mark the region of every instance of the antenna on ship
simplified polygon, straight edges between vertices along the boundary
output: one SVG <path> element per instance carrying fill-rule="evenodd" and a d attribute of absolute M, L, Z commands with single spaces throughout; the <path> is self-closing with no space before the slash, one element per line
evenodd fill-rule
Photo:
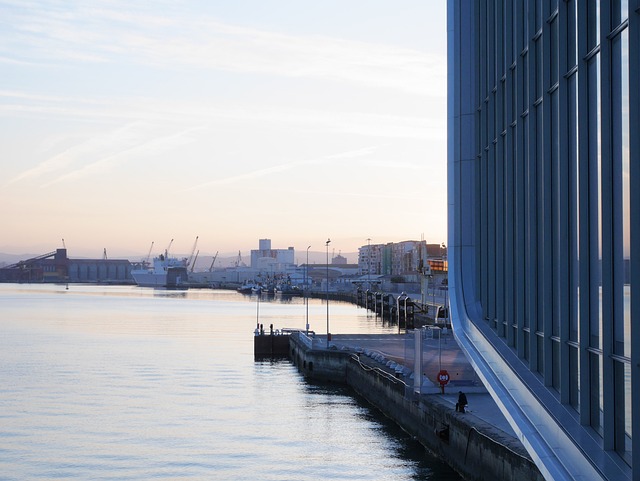
<path fill-rule="evenodd" d="M 165 255 L 168 259 L 169 253 L 169 251 L 171 247 L 174 240 L 173 238 L 172 238 L 168 246 L 165 250 Z"/>

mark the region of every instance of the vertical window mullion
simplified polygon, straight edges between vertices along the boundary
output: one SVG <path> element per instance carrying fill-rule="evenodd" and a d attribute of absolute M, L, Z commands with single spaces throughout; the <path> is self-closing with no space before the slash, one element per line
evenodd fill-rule
<path fill-rule="evenodd" d="M 527 121 L 528 127 L 526 134 L 528 147 L 527 168 L 527 205 L 525 210 L 527 214 L 527 277 L 528 281 L 527 292 L 527 305 L 529 322 L 531 331 L 529 338 L 530 367 L 535 371 L 538 367 L 538 341 L 536 333 L 538 329 L 538 309 L 537 286 L 538 279 L 537 252 L 537 199 L 536 192 L 537 188 L 536 177 L 537 141 L 536 142 L 537 118 L 535 105 L 536 95 L 536 76 L 535 33 L 535 2 L 530 0 L 527 4 L 528 48 L 527 60 L 528 68 L 528 96 L 527 103 L 528 117 Z"/>
<path fill-rule="evenodd" d="M 611 356 L 613 343 L 613 329 L 617 313 L 613 304 L 613 233 L 614 229 L 613 218 L 615 214 L 613 210 L 613 121 L 611 44 L 609 37 L 611 29 L 611 9 L 601 7 L 599 11 L 600 53 L 600 122 L 600 182 L 601 200 L 600 204 L 601 280 L 601 313 L 600 330 L 602 353 L 602 403 L 604 447 L 609 450 L 614 449 L 615 445 L 614 433 L 615 425 L 614 383 L 615 379 L 614 362 Z"/>
<path fill-rule="evenodd" d="M 557 190 L 559 216 L 555 228 L 557 232 L 556 267 L 558 271 L 558 285 L 555 291 L 555 298 L 554 303 L 558 306 L 554 314 L 559 324 L 560 350 L 560 399 L 563 404 L 570 404 L 573 379 L 578 377 L 571 373 L 570 364 L 571 348 L 568 343 L 570 339 L 570 307 L 575 300 L 572 296 L 570 285 L 570 272 L 572 261 L 572 255 L 570 247 L 570 240 L 573 236 L 571 219 L 569 213 L 572 196 L 571 169 L 575 166 L 569 144 L 576 137 L 571 135 L 570 125 L 574 125 L 575 117 L 570 116 L 569 89 L 569 78 L 561 74 L 566 72 L 568 49 L 572 48 L 574 40 L 569 34 L 569 6 L 567 2 L 558 2 L 558 17 L 555 22 L 557 30 L 556 41 L 558 73 L 558 126 L 557 130 L 558 140 L 558 156 L 556 160 L 556 165 L 558 180 Z"/>
<path fill-rule="evenodd" d="M 550 15 L 550 2 L 544 2 L 539 7 L 538 15 L 541 35 L 538 44 L 539 53 L 537 57 L 540 83 L 540 98 L 542 102 L 537 109 L 541 111 L 541 128 L 537 129 L 537 135 L 542 137 L 539 142 L 540 150 L 538 155 L 540 178 L 539 190 L 541 211 L 539 255 L 540 274 L 539 279 L 541 306 L 540 318 L 543 335 L 544 362 L 543 364 L 545 385 L 558 388 L 557 381 L 554 386 L 554 369 L 558 364 L 559 359 L 554 359 L 554 354 L 559 352 L 554 346 L 552 326 L 554 313 L 552 292 L 554 287 L 553 268 L 554 255 L 553 220 L 556 215 L 556 200 L 554 194 L 553 170 L 554 148 L 553 142 L 557 140 L 554 136 L 555 119 L 552 107 L 552 97 L 556 94 L 550 90 L 552 83 L 550 66 L 552 62 L 551 41 L 551 26 L 546 20 Z"/>
<path fill-rule="evenodd" d="M 634 252 L 640 243 L 640 189 L 635 188 L 629 190 L 629 238 L 630 248 L 629 271 L 629 303 L 631 359 L 630 369 L 631 399 L 640 399 L 640 331 L 637 327 L 640 317 L 640 300 L 638 296 L 640 281 L 640 257 Z M 628 45 L 629 73 L 628 86 L 634 86 L 640 85 L 640 10 L 633 10 L 629 1 L 628 28 Z M 637 185 L 640 180 L 640 135 L 630 135 L 628 140 L 629 144 L 629 185 Z M 638 129 L 640 125 L 640 88 L 629 88 L 628 104 L 629 108 L 629 123 L 630 129 Z M 640 414 L 634 409 L 631 420 L 631 434 L 640 433 Z M 636 460 L 634 474 L 640 471 L 637 464 L 640 457 L 640 443 L 637 439 L 632 445 L 632 459 Z M 640 3 L 636 0 L 635 4 L 636 8 L 640 8 Z"/>
<path fill-rule="evenodd" d="M 516 200 L 515 195 L 515 166 L 517 156 L 514 152 L 515 138 L 515 128 L 511 126 L 515 123 L 513 108 L 513 100 L 517 92 L 514 83 L 514 54 L 516 47 L 513 43 L 513 26 L 514 10 L 513 3 L 508 0 L 504 0 L 503 22 L 504 20 L 505 76 L 504 90 L 505 126 L 506 135 L 505 142 L 505 182 L 507 186 L 505 194 L 506 202 L 506 217 L 505 222 L 507 226 L 506 239 L 506 249 L 505 254 L 509 263 L 505 275 L 505 280 L 507 287 L 505 292 L 506 300 L 505 314 L 508 324 L 507 341 L 510 346 L 517 348 L 517 337 L 518 321 L 516 313 L 516 303 L 515 286 L 519 283 L 514 275 L 516 270 L 515 244 L 517 236 L 516 228 L 515 209 Z"/>
<path fill-rule="evenodd" d="M 579 118 L 584 120 L 578 123 L 578 176 L 577 195 L 578 203 L 577 208 L 578 236 L 577 243 L 579 255 L 577 260 L 578 266 L 578 286 L 579 316 L 578 320 L 579 338 L 579 353 L 578 360 L 580 381 L 579 401 L 580 409 L 580 423 L 588 426 L 590 422 L 590 396 L 591 386 L 589 345 L 590 347 L 590 309 L 591 305 L 590 278 L 590 230 L 589 167 L 589 115 L 588 64 L 585 58 L 589 50 L 589 34 L 587 26 L 587 9 L 578 7 L 577 12 L 578 67 L 577 98 L 577 108 Z"/>

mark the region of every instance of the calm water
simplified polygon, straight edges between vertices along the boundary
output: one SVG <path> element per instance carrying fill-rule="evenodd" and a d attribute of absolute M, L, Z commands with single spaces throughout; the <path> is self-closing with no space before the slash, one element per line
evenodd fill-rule
<path fill-rule="evenodd" d="M 0 285 L 0 480 L 52 479 L 127 479 L 316 480 L 321 479 L 460 480 L 449 468 L 426 454 L 422 447 L 344 389 L 307 383 L 288 361 L 254 362 L 252 334 L 258 312 L 255 300 L 232 292 L 206 290 L 181 292 L 122 287 L 37 285 Z M 395 331 L 363 310 L 348 304 L 330 303 L 331 332 L 338 333 Z M 259 303 L 260 323 L 282 327 L 304 327 L 305 311 L 302 301 Z M 326 305 L 313 300 L 309 308 L 311 328 L 321 333 L 326 329 Z"/>

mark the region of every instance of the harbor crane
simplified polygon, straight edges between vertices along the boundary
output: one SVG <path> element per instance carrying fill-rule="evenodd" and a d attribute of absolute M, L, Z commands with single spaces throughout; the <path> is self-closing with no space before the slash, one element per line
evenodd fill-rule
<path fill-rule="evenodd" d="M 195 253 L 198 241 L 198 236 L 196 236 L 191 252 L 189 257 L 188 258 L 186 265 L 189 266 L 191 265 L 191 262 L 194 257 L 194 253 Z"/>
<path fill-rule="evenodd" d="M 168 246 L 165 250 L 165 257 L 169 258 L 169 251 L 173 243 L 174 239 L 172 238 Z"/>
<path fill-rule="evenodd" d="M 214 267 L 214 265 L 218 255 L 218 251 L 217 251 L 213 258 L 212 262 L 209 268 L 209 272 L 212 272 Z"/>
<path fill-rule="evenodd" d="M 103 254 L 103 260 L 107 260 L 108 259 L 107 255 L 107 251 L 105 247 L 104 249 Z"/>
<path fill-rule="evenodd" d="M 195 268 L 196 262 L 199 254 L 199 250 L 198 250 L 195 255 L 193 262 L 191 265 L 190 272 L 193 273 Z"/>
<path fill-rule="evenodd" d="M 152 242 L 146 258 L 143 262 L 148 264 L 150 261 L 150 259 L 152 251 L 154 244 L 153 240 Z"/>

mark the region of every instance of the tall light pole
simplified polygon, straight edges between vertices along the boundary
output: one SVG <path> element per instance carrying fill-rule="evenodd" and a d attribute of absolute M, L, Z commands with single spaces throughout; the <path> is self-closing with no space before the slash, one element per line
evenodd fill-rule
<path fill-rule="evenodd" d="M 260 326 L 259 319 L 259 313 L 260 299 L 260 295 L 258 295 L 257 298 L 257 306 L 256 315 L 257 325 L 256 329 L 259 331 Z"/>
<path fill-rule="evenodd" d="M 331 338 L 329 327 L 329 261 L 328 248 L 331 241 L 332 240 L 328 239 L 325 244 L 326 244 L 326 294 L 327 314 L 326 318 L 327 328 L 327 349 L 329 346 L 330 336 Z"/>
<path fill-rule="evenodd" d="M 370 276 L 371 272 L 371 252 L 370 243 L 371 239 L 369 238 L 367 239 L 368 243 L 368 251 L 367 249 L 368 257 L 368 277 L 367 275 L 368 283 L 368 289 L 371 289 L 371 280 Z"/>
<path fill-rule="evenodd" d="M 306 250 L 306 256 L 305 275 L 305 279 L 304 294 L 306 309 L 306 333 L 308 336 L 309 326 L 309 319 L 308 296 L 308 291 L 307 293 L 308 285 L 308 274 L 309 254 L 309 250 L 311 246 L 308 246 Z"/>

